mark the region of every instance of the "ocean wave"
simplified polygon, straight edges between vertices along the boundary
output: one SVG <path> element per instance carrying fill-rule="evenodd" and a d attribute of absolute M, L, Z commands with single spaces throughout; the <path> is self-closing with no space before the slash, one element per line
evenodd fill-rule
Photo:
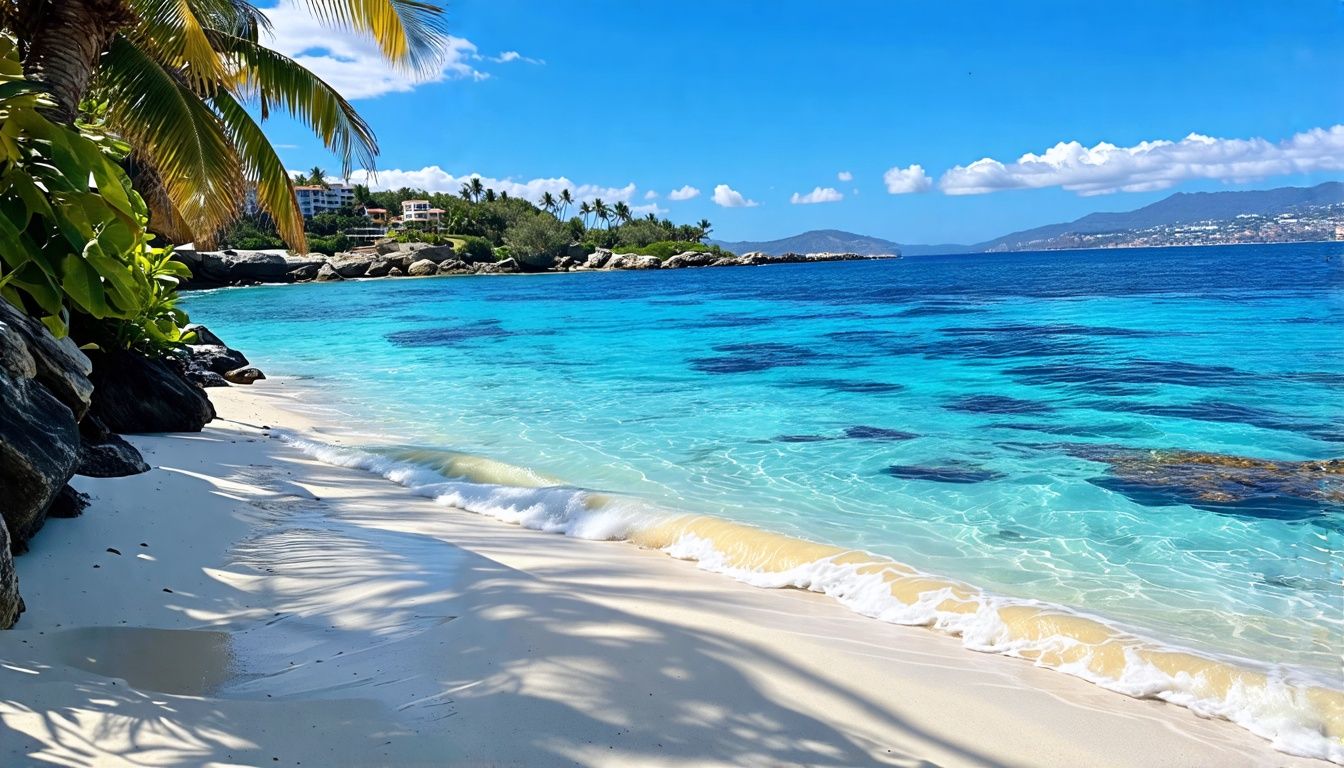
<path fill-rule="evenodd" d="M 1149 639 L 1104 620 L 1052 604 L 989 594 L 971 585 L 929 574 L 879 555 L 793 538 L 724 519 L 658 508 L 639 499 L 569 486 L 531 470 L 468 454 L 424 448 L 391 448 L 368 451 L 335 446 L 278 429 L 274 434 L 306 454 L 325 463 L 370 471 L 439 503 L 536 530 L 595 540 L 626 540 L 758 587 L 804 589 L 827 595 L 857 613 L 891 623 L 928 627 L 960 638 L 966 648 L 1024 659 L 1134 697 L 1155 698 L 1186 707 L 1201 717 L 1226 719 L 1270 741 L 1280 751 L 1344 764 L 1344 692 L 1307 680 L 1296 670 L 1192 651 Z"/>

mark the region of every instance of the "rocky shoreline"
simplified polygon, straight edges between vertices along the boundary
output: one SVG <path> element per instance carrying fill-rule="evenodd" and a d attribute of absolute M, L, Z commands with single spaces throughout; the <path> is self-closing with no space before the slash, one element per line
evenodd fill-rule
<path fill-rule="evenodd" d="M 328 257 L 321 254 L 291 255 L 275 251 L 211 251 L 177 250 L 174 257 L 192 270 L 193 277 L 183 288 L 192 288 L 390 277 L 421 277 L 444 275 L 505 274 L 672 269 L 708 267 L 734 267 L 893 258 L 849 253 L 826 253 L 770 255 L 758 252 L 734 256 L 709 252 L 687 251 L 663 260 L 655 256 L 616 252 L 602 247 L 592 251 L 576 244 L 558 255 L 504 258 L 498 261 L 458 252 L 450 245 L 383 242 L 373 246 Z"/>

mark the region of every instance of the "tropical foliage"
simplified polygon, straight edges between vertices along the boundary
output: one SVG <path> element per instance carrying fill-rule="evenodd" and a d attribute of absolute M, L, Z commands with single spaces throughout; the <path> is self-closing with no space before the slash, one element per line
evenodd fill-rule
<path fill-rule="evenodd" d="M 56 336 L 66 335 L 75 312 L 100 321 L 124 344 L 139 346 L 178 341 L 180 320 L 171 295 L 186 267 L 168 260 L 165 249 L 149 249 L 144 227 L 148 210 L 118 162 L 128 149 L 92 125 L 83 125 L 81 130 L 51 122 L 42 112 L 55 102 L 33 83 L 24 78 L 13 39 L 0 36 L 0 297 L 40 318 Z"/>
<path fill-rule="evenodd" d="M 337 91 L 298 62 L 265 47 L 260 40 L 269 18 L 247 0 L 92 0 L 13 0 L 0 5 L 0 24 L 24 42 L 18 55 L 31 79 L 46 85 L 55 101 L 50 110 L 55 121 L 72 124 L 86 103 L 105 104 L 108 129 L 130 145 L 133 176 L 149 207 L 151 228 L 172 240 L 205 242 L 236 217 L 246 183 L 256 184 L 258 204 L 271 215 L 281 236 L 296 249 L 305 250 L 304 230 L 289 175 L 246 104 L 253 103 L 261 120 L 280 110 L 307 125 L 340 160 L 345 174 L 357 162 L 370 168 L 378 148 L 370 127 Z M 440 8 L 418 0 L 306 0 L 321 21 L 368 33 L 388 59 L 410 69 L 433 62 L 447 43 Z"/>

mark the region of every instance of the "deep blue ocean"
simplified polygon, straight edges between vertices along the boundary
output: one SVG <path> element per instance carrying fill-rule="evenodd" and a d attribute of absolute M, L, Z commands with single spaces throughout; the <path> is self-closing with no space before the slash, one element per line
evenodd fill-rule
<path fill-rule="evenodd" d="M 298 377 L 285 385 L 354 416 L 360 427 L 431 454 L 459 458 L 434 465 L 486 485 L 550 486 L 615 495 L 657 510 L 712 515 L 800 539 L 868 552 L 1014 600 L 1061 605 L 1177 647 L 1248 660 L 1337 688 L 1344 640 L 1344 500 L 1340 475 L 1295 473 L 1286 463 L 1230 478 L 1188 456 L 1173 464 L 1167 450 L 1294 462 L 1344 458 L 1344 243 L 969 255 L 746 268 L 381 280 L 230 289 L 189 294 L 184 307 L 271 376 Z M 522 469 L 472 475 L 470 456 Z"/>

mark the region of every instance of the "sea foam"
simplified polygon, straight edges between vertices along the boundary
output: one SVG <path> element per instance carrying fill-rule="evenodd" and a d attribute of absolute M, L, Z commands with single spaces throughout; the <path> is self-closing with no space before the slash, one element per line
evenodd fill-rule
<path fill-rule="evenodd" d="M 1344 764 L 1344 692 L 1299 678 L 1293 670 L 1187 650 L 1148 639 L 1104 620 L 1052 604 L 988 594 L 974 586 L 930 574 L 878 555 L 791 538 L 727 520 L 662 509 L 641 500 L 564 485 L 531 470 L 464 454 L 436 450 L 395 448 L 371 451 L 335 446 L 278 429 L 274 434 L 306 454 L 326 463 L 373 472 L 433 501 L 536 530 L 595 540 L 626 540 L 758 587 L 804 589 L 827 595 L 857 613 L 891 623 L 928 627 L 959 637 L 967 649 L 1018 657 L 1134 697 L 1155 698 L 1186 707 L 1201 717 L 1224 718 L 1268 740 L 1280 751 Z"/>

